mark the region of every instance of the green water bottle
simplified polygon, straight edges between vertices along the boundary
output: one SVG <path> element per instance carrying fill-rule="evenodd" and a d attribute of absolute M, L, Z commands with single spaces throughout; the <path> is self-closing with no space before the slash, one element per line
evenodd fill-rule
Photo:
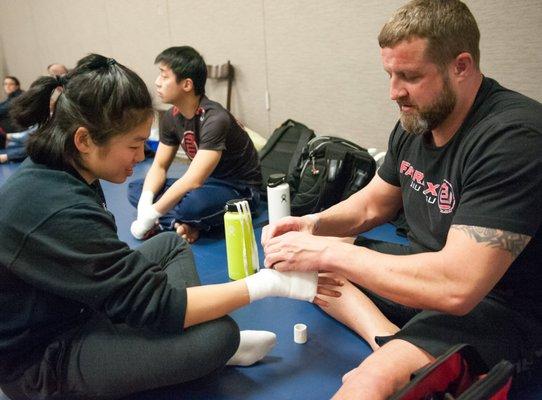
<path fill-rule="evenodd" d="M 254 273 L 255 269 L 253 251 L 258 251 L 254 246 L 252 221 L 250 213 L 240 212 L 236 204 L 243 201 L 240 199 L 228 201 L 225 206 L 224 223 L 228 270 L 229 279 L 236 280 L 241 279 Z"/>

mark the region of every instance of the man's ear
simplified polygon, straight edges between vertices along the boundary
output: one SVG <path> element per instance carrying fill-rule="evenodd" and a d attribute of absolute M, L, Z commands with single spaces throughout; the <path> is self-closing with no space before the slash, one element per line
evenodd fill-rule
<path fill-rule="evenodd" d="M 185 78 L 182 83 L 182 87 L 183 91 L 187 92 L 187 93 L 193 90 L 194 88 L 194 84 L 192 79 L 190 78 Z"/>
<path fill-rule="evenodd" d="M 77 149 L 80 153 L 85 154 L 89 153 L 93 144 L 93 143 L 88 130 L 83 127 L 78 127 L 74 135 L 74 144 Z"/>
<path fill-rule="evenodd" d="M 473 58 L 471 54 L 467 52 L 463 52 L 458 55 L 454 60 L 453 71 L 454 75 L 461 77 L 465 77 L 471 74 L 477 69 Z"/>

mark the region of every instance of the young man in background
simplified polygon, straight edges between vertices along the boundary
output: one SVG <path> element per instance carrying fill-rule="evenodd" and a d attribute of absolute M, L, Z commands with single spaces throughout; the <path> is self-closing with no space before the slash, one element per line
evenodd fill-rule
<path fill-rule="evenodd" d="M 206 231 L 223 224 L 223 212 L 226 201 L 241 198 L 249 200 L 252 211 L 259 205 L 259 194 L 258 189 L 261 184 L 261 171 L 257 152 L 249 136 L 231 114 L 218 103 L 208 99 L 205 94 L 207 68 L 203 58 L 196 50 L 188 46 L 168 48 L 158 55 L 155 61 L 161 71 L 155 82 L 157 93 L 162 102 L 172 105 L 160 122 L 160 142 L 152 165 L 144 181 L 139 180 L 130 184 L 129 200 L 138 210 L 137 218 L 130 228 L 136 238 L 141 239 L 152 234 L 158 220 L 163 229 L 174 231 L 191 243 L 198 239 L 200 230 Z M 167 173 L 174 159 L 180 146 L 191 161 L 185 174 L 178 178 L 167 178 Z"/>

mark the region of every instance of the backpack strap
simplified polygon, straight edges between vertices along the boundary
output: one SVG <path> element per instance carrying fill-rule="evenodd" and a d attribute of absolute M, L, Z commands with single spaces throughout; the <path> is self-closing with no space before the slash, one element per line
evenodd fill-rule
<path fill-rule="evenodd" d="M 284 122 L 280 127 L 276 129 L 266 143 L 262 148 L 259 153 L 259 158 L 262 159 L 273 149 L 275 145 L 280 139 L 286 130 L 293 126 L 294 123 L 295 122 L 289 119 Z"/>
<path fill-rule="evenodd" d="M 308 128 L 303 130 L 289 164 L 287 176 L 291 176 L 294 171 L 297 167 L 302 154 L 307 144 L 315 135 L 313 131 Z"/>
<path fill-rule="evenodd" d="M 319 201 L 317 206 L 319 210 L 328 208 L 340 201 L 340 197 L 342 193 L 336 190 L 338 186 L 342 186 L 338 182 L 345 179 L 344 174 L 345 168 L 345 158 L 348 151 L 343 147 L 339 147 L 331 145 L 327 146 L 325 150 L 325 158 L 326 162 L 325 175 Z"/>

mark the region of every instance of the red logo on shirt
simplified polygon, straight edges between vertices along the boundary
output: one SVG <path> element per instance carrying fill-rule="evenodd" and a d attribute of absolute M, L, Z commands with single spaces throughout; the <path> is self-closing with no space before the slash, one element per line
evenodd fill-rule
<path fill-rule="evenodd" d="M 183 136 L 180 144 L 188 158 L 191 160 L 193 160 L 198 150 L 197 135 L 191 130 L 186 130 L 183 134 Z M 199 117 L 200 122 L 202 122 L 204 118 L 205 114 L 205 110 L 200 105 L 195 112 L 195 116 Z M 182 113 L 180 111 L 175 105 L 172 109 L 172 114 L 174 117 Z"/>
<path fill-rule="evenodd" d="M 445 179 L 440 186 L 438 193 L 438 205 L 440 212 L 445 214 L 450 213 L 453 211 L 455 204 L 455 197 L 453 191 L 452 185 Z"/>
<path fill-rule="evenodd" d="M 196 137 L 195 133 L 192 131 L 185 131 L 183 135 L 183 138 L 181 142 L 181 145 L 186 154 L 190 160 L 193 160 L 198 150 L 197 138 Z"/>
<path fill-rule="evenodd" d="M 427 203 L 430 204 L 437 204 L 440 212 L 443 214 L 448 214 L 453 212 L 456 202 L 452 185 L 445 179 L 439 184 L 434 183 L 427 180 L 424 172 L 418 170 L 407 161 L 403 160 L 400 165 L 399 170 L 400 174 L 410 177 L 410 189 L 423 194 Z"/>

